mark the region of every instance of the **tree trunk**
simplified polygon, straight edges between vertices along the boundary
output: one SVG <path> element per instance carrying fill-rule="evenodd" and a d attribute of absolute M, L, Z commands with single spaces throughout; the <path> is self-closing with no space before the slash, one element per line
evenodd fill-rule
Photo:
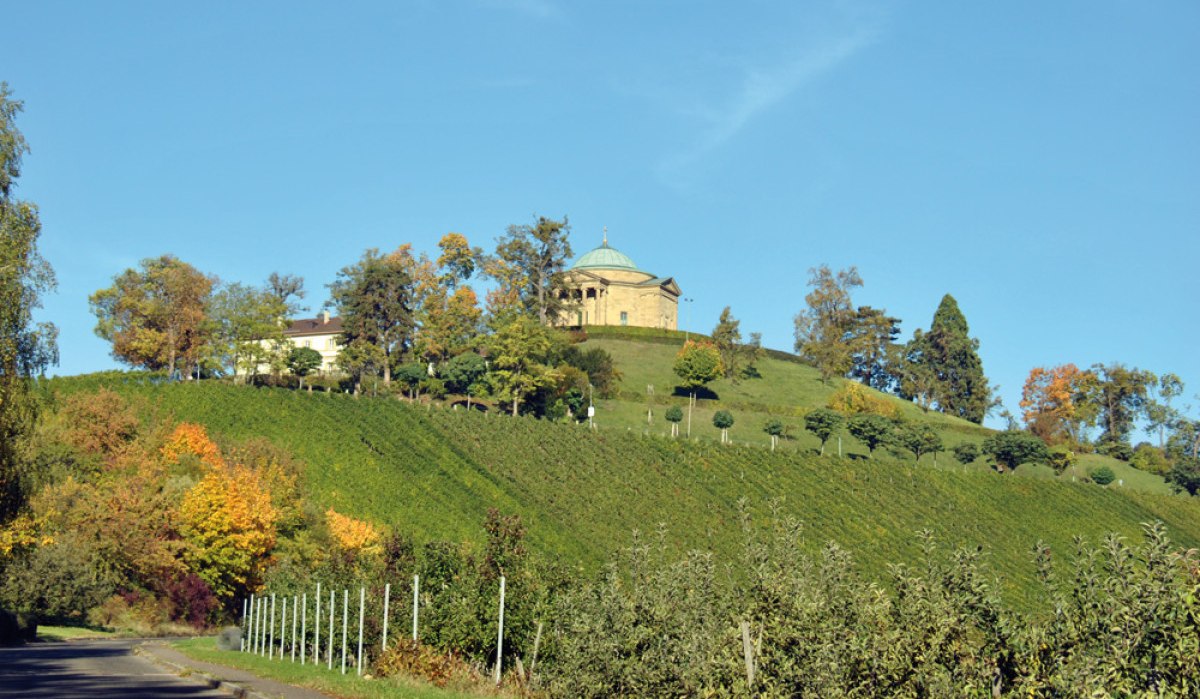
<path fill-rule="evenodd" d="M 693 405 L 695 401 L 695 392 L 693 391 L 690 396 L 689 403 L 688 418 L 687 435 L 690 439 L 690 435 L 692 420 L 692 415 Z"/>
<path fill-rule="evenodd" d="M 519 402 L 519 398 L 514 395 L 512 406 L 512 416 L 517 418 L 518 414 Z"/>

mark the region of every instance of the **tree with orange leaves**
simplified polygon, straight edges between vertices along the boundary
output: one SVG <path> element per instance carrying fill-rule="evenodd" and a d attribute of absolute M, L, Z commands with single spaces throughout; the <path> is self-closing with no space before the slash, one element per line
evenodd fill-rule
<path fill-rule="evenodd" d="M 188 545 L 184 556 L 191 569 L 209 585 L 215 595 L 226 600 L 259 587 L 263 570 L 276 540 L 276 524 L 279 514 L 271 501 L 271 493 L 257 470 L 238 464 L 209 466 L 207 473 L 184 497 L 179 510 L 179 532 Z"/>
<path fill-rule="evenodd" d="M 380 544 L 382 536 L 379 530 L 370 523 L 341 514 L 331 508 L 325 513 L 328 528 L 332 537 L 343 550 L 359 554 L 377 554 L 383 552 Z"/>
<path fill-rule="evenodd" d="M 1079 370 L 1073 363 L 1049 368 L 1039 367 L 1032 369 L 1024 385 L 1020 405 L 1026 425 L 1031 432 L 1050 444 L 1067 440 L 1078 441 L 1082 438 L 1082 427 L 1095 419 L 1094 412 L 1084 398 L 1095 385 L 1096 377 L 1092 372 Z"/>
<path fill-rule="evenodd" d="M 208 436 L 204 426 L 193 423 L 180 423 L 166 440 L 161 449 L 161 454 L 167 463 L 177 462 L 182 455 L 192 455 L 196 457 L 203 463 L 211 467 L 217 468 L 224 465 L 224 461 L 217 446 Z"/>

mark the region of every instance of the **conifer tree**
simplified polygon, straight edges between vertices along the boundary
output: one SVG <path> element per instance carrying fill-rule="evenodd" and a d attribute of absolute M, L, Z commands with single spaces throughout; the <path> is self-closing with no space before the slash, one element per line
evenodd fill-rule
<path fill-rule="evenodd" d="M 925 391 L 941 412 L 961 417 L 975 423 L 981 423 L 992 401 L 990 388 L 983 372 L 981 359 L 978 354 L 979 341 L 970 337 L 968 324 L 955 299 L 947 293 L 939 305 L 928 333 L 917 333 L 906 349 L 906 360 L 910 365 L 905 374 L 925 377 L 927 385 L 919 392 L 914 385 L 905 386 L 902 379 L 901 394 L 910 399 Z"/>

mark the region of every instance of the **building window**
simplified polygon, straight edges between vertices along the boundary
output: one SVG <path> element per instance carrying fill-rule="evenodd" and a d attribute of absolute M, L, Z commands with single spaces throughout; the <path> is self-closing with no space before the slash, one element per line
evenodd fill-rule
<path fill-rule="evenodd" d="M 620 322 L 622 326 L 628 325 L 628 315 L 626 311 L 620 311 Z"/>

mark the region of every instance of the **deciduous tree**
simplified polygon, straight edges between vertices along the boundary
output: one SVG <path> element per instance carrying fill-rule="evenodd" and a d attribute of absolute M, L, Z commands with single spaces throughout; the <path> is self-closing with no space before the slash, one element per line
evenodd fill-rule
<path fill-rule="evenodd" d="M 499 284 L 503 297 L 517 300 L 523 310 L 531 314 L 543 324 L 548 324 L 562 312 L 566 302 L 559 292 L 565 290 L 563 273 L 572 253 L 568 237 L 570 229 L 566 216 L 560 221 L 537 216 L 532 225 L 512 225 L 498 241 L 495 255 L 486 259 L 485 272 Z"/>
<path fill-rule="evenodd" d="M 36 421 L 37 402 L 32 394 L 31 379 L 57 361 L 56 329 L 53 324 L 34 322 L 33 312 L 41 306 L 41 295 L 55 289 L 54 271 L 38 252 L 37 243 L 41 228 L 36 205 L 12 198 L 12 191 L 19 176 L 23 156 L 29 149 L 15 123 L 16 116 L 22 109 L 22 102 L 12 99 L 7 83 L 0 82 L 0 525 L 14 517 L 25 498 L 21 450 Z"/>
<path fill-rule="evenodd" d="M 889 443 L 894 431 L 894 422 L 879 415 L 865 414 L 860 414 L 851 417 L 848 422 L 847 429 L 851 435 L 867 447 L 871 456 L 876 448 Z"/>
<path fill-rule="evenodd" d="M 691 415 L 695 401 L 696 390 L 722 375 L 723 369 L 720 354 L 716 347 L 710 342 L 688 340 L 676 355 L 672 370 L 680 379 L 682 387 L 689 391 L 689 404 L 687 434 L 690 438 Z"/>
<path fill-rule="evenodd" d="M 380 254 L 377 249 L 367 249 L 358 263 L 341 269 L 334 283 L 329 285 L 332 303 L 341 317 L 343 330 L 339 341 L 344 348 L 353 349 L 350 369 L 356 369 L 359 375 L 374 370 L 381 371 L 385 384 L 390 384 L 392 368 L 401 361 L 412 341 L 414 329 L 413 308 L 414 282 L 411 272 L 412 262 L 405 246 L 389 254 Z"/>
<path fill-rule="evenodd" d="M 116 277 L 112 286 L 95 292 L 88 300 L 98 320 L 96 334 L 112 343 L 113 357 L 130 365 L 156 370 L 164 369 L 172 376 L 181 362 L 193 368 L 209 343 L 208 302 L 217 278 L 205 275 L 190 265 L 171 255 L 142 260 L 139 270 L 128 269 Z"/>
<path fill-rule="evenodd" d="M 808 413 L 804 419 L 806 429 L 814 434 L 820 441 L 820 454 L 823 455 L 826 443 L 840 428 L 844 421 L 843 416 L 836 411 L 823 408 L 818 408 Z"/>
<path fill-rule="evenodd" d="M 853 350 L 847 336 L 853 324 L 854 310 L 851 300 L 851 289 L 862 286 L 862 280 L 855 267 L 833 273 L 827 265 L 810 269 L 809 285 L 813 290 L 805 296 L 806 308 L 795 316 L 795 350 L 820 370 L 823 381 L 846 374 L 852 365 Z"/>
<path fill-rule="evenodd" d="M 1045 463 L 1049 458 L 1049 451 L 1043 441 L 1028 432 L 1018 431 L 1005 431 L 993 435 L 984 440 L 981 451 L 991 456 L 1000 472 L 1013 471 L 1022 463 Z"/>
<path fill-rule="evenodd" d="M 719 410 L 714 413 L 713 420 L 714 427 L 721 430 L 721 443 L 724 444 L 728 442 L 728 430 L 734 425 L 734 417 L 729 411 L 723 410 Z"/>
<path fill-rule="evenodd" d="M 1024 385 L 1020 404 L 1026 426 L 1029 430 L 1050 445 L 1068 439 L 1076 442 L 1081 441 L 1083 424 L 1094 417 L 1094 411 L 1090 411 L 1086 399 L 1095 383 L 1095 374 L 1079 370 L 1073 363 L 1050 368 L 1036 367 L 1032 369 Z"/>
<path fill-rule="evenodd" d="M 512 416 L 516 416 L 524 399 L 537 390 L 554 384 L 557 378 L 551 364 L 556 342 L 554 331 L 530 317 L 517 317 L 501 328 L 490 338 L 489 349 L 491 365 L 488 377 L 493 396 L 502 401 L 511 403 Z"/>
<path fill-rule="evenodd" d="M 1089 399 L 1098 413 L 1100 422 L 1104 429 L 1099 442 L 1127 444 L 1137 418 L 1144 410 L 1150 398 L 1150 390 L 1157 382 L 1155 375 L 1148 371 L 1127 367 L 1117 362 L 1108 365 L 1096 364 L 1091 369 L 1097 378 L 1096 386 Z"/>

